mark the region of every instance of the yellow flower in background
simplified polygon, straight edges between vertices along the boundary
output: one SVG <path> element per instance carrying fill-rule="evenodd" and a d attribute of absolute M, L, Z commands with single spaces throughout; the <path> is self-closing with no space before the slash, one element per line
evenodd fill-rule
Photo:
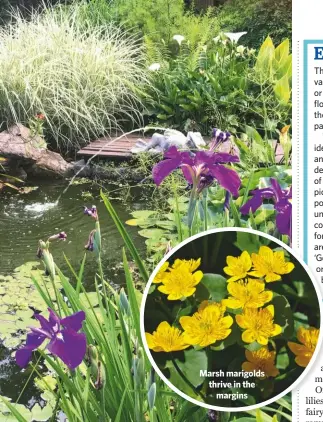
<path fill-rule="evenodd" d="M 157 330 L 152 333 L 154 334 L 145 333 L 147 343 L 149 348 L 155 352 L 167 352 L 180 351 L 189 347 L 190 345 L 186 343 L 183 338 L 183 334 L 178 328 L 170 326 L 170 325 L 167 321 L 163 321 L 158 325 Z"/>
<path fill-rule="evenodd" d="M 252 263 L 249 253 L 247 251 L 243 251 L 240 257 L 227 256 L 226 263 L 227 261 L 227 267 L 224 267 L 224 271 L 227 275 L 231 276 L 228 280 L 228 282 L 233 281 L 240 280 L 246 277 L 248 273 L 249 270 L 251 269 Z"/>
<path fill-rule="evenodd" d="M 187 297 L 191 296 L 195 293 L 196 289 L 196 285 L 200 282 L 203 277 L 202 271 L 197 271 L 193 274 L 189 269 L 189 265 L 183 264 L 173 269 L 167 273 L 167 276 L 163 277 L 162 285 L 158 286 L 158 290 L 163 293 L 168 295 L 167 298 L 169 300 L 180 300 Z"/>
<path fill-rule="evenodd" d="M 220 302 L 214 302 L 206 300 L 205 300 L 203 301 L 202 301 L 198 308 L 198 312 L 202 311 L 208 307 L 209 308 L 213 307 L 214 308 L 218 309 L 222 315 L 223 317 L 225 310 L 226 312 L 226 307 L 223 300 Z"/>
<path fill-rule="evenodd" d="M 221 303 L 220 306 L 207 305 L 203 310 L 200 310 L 191 316 L 182 316 L 179 321 L 184 331 L 183 337 L 185 342 L 191 345 L 205 347 L 214 343 L 219 340 L 222 340 L 229 336 L 231 332 L 230 328 L 233 323 L 233 318 L 230 316 L 224 316 L 225 308 Z"/>
<path fill-rule="evenodd" d="M 285 260 L 284 251 L 279 251 L 273 252 L 269 247 L 265 246 L 261 246 L 258 254 L 254 253 L 251 256 L 252 261 L 253 265 L 253 271 L 249 274 L 256 277 L 264 277 L 266 282 L 272 282 L 280 280 L 282 275 L 290 273 L 294 268 L 294 264 Z"/>
<path fill-rule="evenodd" d="M 247 372 L 257 371 L 259 370 L 264 372 L 265 376 L 260 378 L 262 379 L 268 377 L 275 377 L 279 374 L 279 370 L 275 367 L 276 351 L 269 351 L 267 347 L 263 347 L 258 350 L 253 352 L 246 350 L 245 354 L 247 361 L 242 364 L 242 369 Z"/>
<path fill-rule="evenodd" d="M 165 262 L 161 267 L 154 279 L 153 282 L 157 284 L 162 283 L 163 280 L 167 275 L 168 274 L 167 271 L 169 267 L 169 262 Z"/>
<path fill-rule="evenodd" d="M 306 327 L 300 327 L 297 332 L 297 338 L 300 344 L 293 342 L 288 342 L 288 346 L 292 352 L 296 355 L 295 361 L 298 365 L 302 367 L 306 367 L 310 361 L 314 353 L 318 340 L 319 334 L 319 330 L 314 327 L 304 328 Z"/>
<path fill-rule="evenodd" d="M 233 309 L 246 308 L 258 308 L 262 307 L 266 303 L 271 301 L 273 296 L 273 291 L 265 291 L 265 283 L 260 280 L 254 279 L 249 278 L 248 281 L 229 282 L 227 288 L 228 291 L 231 296 L 227 299 L 224 299 L 223 301 L 226 307 Z"/>
<path fill-rule="evenodd" d="M 262 345 L 267 345 L 269 338 L 279 335 L 282 331 L 282 327 L 278 325 L 273 323 L 274 311 L 274 305 L 270 305 L 265 308 L 259 309 L 249 308 L 245 308 L 242 314 L 236 316 L 236 321 L 239 326 L 244 330 L 242 336 L 242 340 L 247 343 L 251 343 L 255 341 Z"/>
<path fill-rule="evenodd" d="M 199 258 L 196 260 L 192 259 L 188 260 L 182 259 L 176 259 L 173 265 L 172 264 L 172 269 L 177 269 L 181 266 L 183 266 L 189 271 L 193 273 L 201 264 L 201 258 Z"/>

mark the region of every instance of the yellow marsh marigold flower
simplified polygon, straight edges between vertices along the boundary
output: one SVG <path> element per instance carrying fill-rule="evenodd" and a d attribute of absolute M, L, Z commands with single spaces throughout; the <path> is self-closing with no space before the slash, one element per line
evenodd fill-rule
<path fill-rule="evenodd" d="M 174 269 L 173 269 L 167 273 L 167 276 L 163 277 L 162 284 L 158 288 L 159 291 L 163 293 L 168 295 L 167 300 L 180 300 L 187 297 L 191 296 L 195 293 L 196 289 L 196 285 L 200 282 L 203 277 L 202 271 L 197 271 L 193 274 L 189 269 L 189 265 L 183 264 Z"/>
<path fill-rule="evenodd" d="M 276 351 L 269 351 L 267 347 L 263 347 L 258 350 L 253 352 L 246 350 L 245 354 L 247 361 L 242 364 L 242 369 L 247 372 L 258 371 L 258 370 L 262 371 L 265 375 L 264 377 L 258 377 L 262 379 L 268 377 L 275 377 L 279 374 L 279 370 L 275 366 Z"/>
<path fill-rule="evenodd" d="M 214 343 L 219 340 L 222 340 L 229 336 L 231 332 L 230 328 L 233 323 L 233 318 L 230 316 L 224 316 L 225 307 L 221 304 L 217 304 L 220 306 L 207 305 L 203 310 L 200 310 L 191 316 L 182 316 L 179 321 L 184 330 L 184 334 L 183 337 L 185 342 L 191 345 L 198 345 L 202 347 L 205 347 Z"/>
<path fill-rule="evenodd" d="M 298 365 L 302 367 L 306 367 L 310 361 L 314 353 L 318 340 L 319 334 L 319 330 L 314 327 L 304 328 L 306 327 L 300 327 L 297 332 L 297 338 L 301 344 L 293 342 L 288 342 L 288 346 L 292 352 L 296 355 L 295 361 Z"/>
<path fill-rule="evenodd" d="M 290 262 L 285 261 L 284 251 L 279 251 L 273 252 L 269 247 L 265 246 L 261 246 L 258 254 L 254 253 L 251 256 L 254 271 L 251 272 L 250 275 L 261 278 L 264 277 L 266 282 L 272 282 L 280 280 L 282 275 L 290 273 L 294 268 L 294 264 Z"/>
<path fill-rule="evenodd" d="M 158 272 L 153 281 L 153 283 L 154 283 L 158 284 L 162 282 L 165 277 L 166 277 L 168 273 L 167 272 L 169 266 L 169 262 L 165 262 L 161 267 Z"/>
<path fill-rule="evenodd" d="M 231 296 L 223 301 L 226 307 L 233 309 L 246 308 L 258 308 L 262 307 L 266 303 L 271 301 L 273 296 L 273 291 L 265 291 L 265 283 L 259 280 L 249 278 L 248 281 L 229 282 L 227 288 L 228 291 Z"/>
<path fill-rule="evenodd" d="M 179 351 L 188 348 L 189 344 L 186 343 L 183 338 L 183 334 L 178 328 L 170 326 L 170 325 L 167 321 L 163 321 L 158 325 L 157 330 L 152 333 L 154 334 L 145 333 L 146 339 L 149 349 L 151 349 L 155 352 L 168 352 Z"/>
<path fill-rule="evenodd" d="M 243 251 L 240 257 L 227 256 L 227 257 L 226 261 L 228 266 L 223 269 L 226 274 L 232 277 L 230 277 L 227 282 L 239 280 L 244 278 L 247 276 L 248 272 L 251 268 L 252 264 L 250 256 L 248 252 L 247 251 Z"/>
<path fill-rule="evenodd" d="M 176 259 L 173 265 L 172 264 L 172 269 L 177 269 L 181 266 L 183 265 L 186 268 L 191 272 L 193 273 L 201 264 L 201 258 L 196 259 L 198 260 L 190 259 L 191 260 L 180 259 Z"/>
<path fill-rule="evenodd" d="M 268 339 L 275 336 L 280 334 L 282 331 L 282 327 L 278 325 L 273 323 L 274 311 L 274 305 L 270 305 L 265 308 L 259 309 L 249 308 L 245 308 L 242 314 L 236 316 L 236 322 L 241 328 L 245 330 L 242 335 L 242 340 L 247 343 L 251 343 L 255 341 L 262 345 L 268 345 Z"/>

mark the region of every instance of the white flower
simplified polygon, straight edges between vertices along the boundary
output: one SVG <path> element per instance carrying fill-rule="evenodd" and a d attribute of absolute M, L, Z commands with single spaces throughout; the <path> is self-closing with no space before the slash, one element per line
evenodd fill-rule
<path fill-rule="evenodd" d="M 224 33 L 224 35 L 230 39 L 232 43 L 237 43 L 240 38 L 244 35 L 248 33 L 247 32 L 243 32 L 231 33 L 227 32 L 229 33 Z"/>
<path fill-rule="evenodd" d="M 185 37 L 181 35 L 175 35 L 174 34 L 173 39 L 178 42 L 179 45 L 181 45 L 181 44 L 185 39 Z"/>
<path fill-rule="evenodd" d="M 160 69 L 161 65 L 158 63 L 152 63 L 149 67 L 148 69 L 151 71 L 158 71 Z"/>
<path fill-rule="evenodd" d="M 242 56 L 246 48 L 246 47 L 242 45 L 238 45 L 240 46 L 237 46 L 236 50 L 238 54 Z"/>
<path fill-rule="evenodd" d="M 221 38 L 220 35 L 214 38 L 213 39 L 214 42 L 217 43 L 219 42 Z"/>

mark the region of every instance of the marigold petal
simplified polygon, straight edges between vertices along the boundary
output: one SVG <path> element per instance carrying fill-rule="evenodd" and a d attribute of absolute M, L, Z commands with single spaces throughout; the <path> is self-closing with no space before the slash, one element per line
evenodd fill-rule
<path fill-rule="evenodd" d="M 274 316 L 274 307 L 273 305 L 269 305 L 264 309 L 267 310 L 272 316 L 273 318 Z"/>
<path fill-rule="evenodd" d="M 169 287 L 168 289 L 167 285 L 164 284 L 159 286 L 158 287 L 157 289 L 161 292 L 165 294 L 169 294 Z"/>
<path fill-rule="evenodd" d="M 193 288 L 188 288 L 185 290 L 184 290 L 182 295 L 181 298 L 184 297 L 189 297 L 193 295 L 195 293 L 196 289 L 195 287 L 191 287 Z"/>
<path fill-rule="evenodd" d="M 270 259 L 273 257 L 274 253 L 271 248 L 270 248 L 267 246 L 261 246 L 259 250 L 259 255 L 262 256 L 267 259 L 269 258 Z"/>
<path fill-rule="evenodd" d="M 190 296 L 188 295 L 186 296 L 180 293 L 176 292 L 175 293 L 171 293 L 167 296 L 167 300 L 173 301 L 180 300 L 185 297 Z M 194 290 L 195 292 L 195 289 Z"/>
<path fill-rule="evenodd" d="M 252 272 L 248 272 L 248 276 L 249 275 L 253 277 L 261 278 L 264 277 L 265 274 L 263 272 L 257 271 L 250 271 Z"/>
<path fill-rule="evenodd" d="M 232 317 L 228 315 L 229 316 L 224 317 L 220 320 L 221 322 L 222 327 L 228 328 L 232 326 L 233 322 L 234 322 Z M 231 330 L 230 331 L 231 333 Z"/>
<path fill-rule="evenodd" d="M 272 367 L 268 368 L 267 367 L 266 374 L 267 376 L 276 377 L 280 373 L 278 369 L 273 365 Z"/>
<path fill-rule="evenodd" d="M 240 276 L 234 276 L 230 277 L 227 281 L 228 283 L 233 282 L 240 280 L 241 280 L 242 277 Z"/>
<path fill-rule="evenodd" d="M 258 335 L 256 339 L 257 343 L 258 343 L 265 346 L 266 345 L 268 344 L 268 337 L 266 337 L 263 335 L 259 335 L 259 337 Z"/>
<path fill-rule="evenodd" d="M 235 318 L 237 323 L 241 328 L 245 328 L 245 329 L 249 327 L 249 323 L 247 319 L 243 316 L 245 315 L 236 315 Z"/>
<path fill-rule="evenodd" d="M 247 343 L 252 343 L 256 340 L 256 336 L 255 333 L 251 330 L 246 329 L 242 334 L 242 340 Z"/>
<path fill-rule="evenodd" d="M 202 280 L 203 276 L 203 272 L 201 271 L 196 271 L 193 275 L 194 282 L 193 285 L 196 285 Z"/>
<path fill-rule="evenodd" d="M 281 280 L 281 276 L 275 273 L 271 272 L 271 273 L 266 274 L 265 281 L 269 283 L 269 282 L 273 282 Z"/>
<path fill-rule="evenodd" d="M 309 352 L 309 349 L 305 346 L 304 345 L 293 342 L 287 342 L 288 346 L 292 352 L 296 355 L 301 355 Z"/>
<path fill-rule="evenodd" d="M 227 256 L 226 261 L 228 266 L 230 267 L 235 266 L 237 262 L 237 258 L 232 256 Z"/>
<path fill-rule="evenodd" d="M 281 326 L 277 324 L 274 324 L 273 326 L 274 328 L 272 332 L 271 336 L 276 336 L 282 333 L 282 331 L 283 331 Z"/>
<path fill-rule="evenodd" d="M 246 349 L 245 352 L 246 359 L 251 363 L 255 363 L 259 361 L 258 360 L 254 354 L 250 350 Z"/>
<path fill-rule="evenodd" d="M 311 359 L 311 357 L 309 356 L 300 355 L 295 358 L 295 362 L 301 367 L 306 367 L 309 363 Z"/>
<path fill-rule="evenodd" d="M 274 254 L 275 258 L 276 258 L 281 261 L 284 261 L 285 259 L 285 254 L 283 250 L 279 251 L 276 251 Z"/>
<path fill-rule="evenodd" d="M 186 330 L 190 327 L 191 322 L 191 318 L 193 317 L 187 316 L 182 316 L 181 318 L 180 316 L 179 322 L 183 329 Z"/>
<path fill-rule="evenodd" d="M 235 272 L 233 271 L 232 267 L 228 266 L 227 266 L 223 268 L 223 271 L 228 275 L 233 276 Z"/>
<path fill-rule="evenodd" d="M 256 365 L 254 363 L 248 362 L 243 362 L 242 366 L 242 370 L 246 371 L 247 372 L 252 372 L 257 370 L 258 369 Z"/>
<path fill-rule="evenodd" d="M 241 260 L 245 267 L 247 271 L 251 268 L 252 263 L 251 258 L 248 252 L 247 251 L 243 251 L 241 255 Z"/>
<path fill-rule="evenodd" d="M 287 274 L 291 272 L 295 267 L 295 265 L 293 263 L 289 262 L 288 262 L 286 266 L 286 271 L 285 273 Z"/>
<path fill-rule="evenodd" d="M 261 293 L 260 293 L 258 297 L 259 302 L 262 302 L 264 304 L 271 301 L 273 297 L 273 292 L 271 291 L 265 291 Z"/>
<path fill-rule="evenodd" d="M 226 307 L 230 308 L 231 309 L 237 309 L 242 308 L 243 304 L 239 299 L 231 298 L 227 298 L 229 299 L 224 299 L 223 301 Z"/>
<path fill-rule="evenodd" d="M 243 294 L 245 290 L 245 286 L 244 285 L 237 282 L 229 282 L 227 286 L 227 289 L 230 294 L 231 295 L 235 297 L 239 297 Z"/>
<path fill-rule="evenodd" d="M 249 277 L 247 285 L 247 290 L 251 292 L 254 295 L 259 294 L 264 291 L 265 287 L 265 283 L 263 281 L 259 280 L 251 279 Z"/>

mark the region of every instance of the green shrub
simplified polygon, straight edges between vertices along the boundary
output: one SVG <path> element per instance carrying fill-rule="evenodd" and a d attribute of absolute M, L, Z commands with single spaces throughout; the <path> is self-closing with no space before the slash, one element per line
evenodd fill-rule
<path fill-rule="evenodd" d="M 170 53 L 176 52 L 176 43 L 173 39 L 173 36 L 178 34 L 183 35 L 193 48 L 202 40 L 209 41 L 219 33 L 219 24 L 215 12 L 215 8 L 210 8 L 204 13 L 200 14 L 196 14 L 192 8 L 187 10 L 183 0 L 92 0 L 82 4 L 82 13 L 83 19 L 95 26 L 105 24 L 110 21 L 116 22 L 135 33 L 139 33 L 144 37 L 150 59 L 161 50 Z"/>
<path fill-rule="evenodd" d="M 276 45 L 286 38 L 291 38 L 292 18 L 292 0 L 228 0 L 222 8 L 218 16 L 222 29 L 228 31 L 249 31 L 244 41 L 247 45 L 254 47 L 259 47 L 266 37 L 270 35 Z"/>
<path fill-rule="evenodd" d="M 256 60 L 255 51 L 228 41 L 224 35 L 217 42 L 213 41 L 207 44 L 201 43 L 193 49 L 184 40 L 178 50 L 178 54 L 175 58 L 161 59 L 160 63 L 160 69 L 152 73 L 152 84 L 156 89 L 151 91 L 147 104 L 151 121 L 156 122 L 159 126 L 172 127 L 182 131 L 193 130 L 199 130 L 205 135 L 210 134 L 212 127 L 220 127 L 235 133 L 244 133 L 246 125 L 256 127 L 266 139 L 276 134 L 276 128 L 289 124 L 291 106 L 289 81 L 291 77 L 291 59 L 288 40 L 275 50 L 272 40 L 268 37 Z M 276 76 L 269 78 L 267 74 L 260 77 L 259 70 L 260 65 L 266 69 L 268 74 Z M 265 52 L 270 52 L 270 64 L 268 57 L 262 58 Z M 269 72 L 269 64 L 276 67 Z"/>
<path fill-rule="evenodd" d="M 44 130 L 49 140 L 54 140 L 59 147 L 75 147 L 93 138 L 131 124 L 140 122 L 142 106 L 139 99 L 142 86 L 147 83 L 145 66 L 142 46 L 137 38 L 109 22 L 105 27 L 88 27 L 86 22 L 80 19 L 80 6 L 74 5 L 68 8 L 58 9 L 47 8 L 43 14 L 33 14 L 28 21 L 17 15 L 16 23 L 0 30 L 0 122 L 5 125 L 17 121 L 26 124 L 37 112 L 45 115 Z"/>

